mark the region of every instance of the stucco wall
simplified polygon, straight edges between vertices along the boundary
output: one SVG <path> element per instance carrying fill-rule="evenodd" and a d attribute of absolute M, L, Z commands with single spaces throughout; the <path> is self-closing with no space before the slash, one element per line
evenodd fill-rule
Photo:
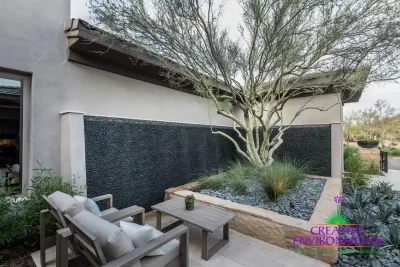
<path fill-rule="evenodd" d="M 342 122 L 342 117 L 341 112 L 342 106 L 339 94 L 327 94 L 329 95 L 324 95 L 312 97 L 303 97 L 299 98 L 291 99 L 285 104 L 283 111 L 283 124 L 285 125 L 290 124 L 297 112 L 304 107 L 326 109 L 329 109 L 325 111 L 321 111 L 317 109 L 309 109 L 305 110 L 293 121 L 293 125 L 319 124 L 323 124 L 332 123 Z"/>
<path fill-rule="evenodd" d="M 211 120 L 212 125 L 232 126 L 232 121 L 222 116 L 216 114 L 216 110 L 212 102 L 204 98 L 148 83 L 88 67 L 74 63 L 69 63 L 64 67 L 65 75 L 72 78 L 66 80 L 62 86 L 66 92 L 66 97 L 61 104 L 61 109 L 82 111 L 89 115 L 95 115 L 113 117 L 120 117 L 153 120 L 176 122 L 192 123 L 209 125 Z"/>
<path fill-rule="evenodd" d="M 36 166 L 36 161 L 43 162 L 46 167 L 53 168 L 56 172 L 60 171 L 60 132 L 61 126 L 60 111 L 75 109 L 90 115 L 97 115 L 186 122 L 190 123 L 209 124 L 211 116 L 212 124 L 221 125 L 231 125 L 230 121 L 217 115 L 211 106 L 210 111 L 210 118 L 208 113 L 209 107 L 207 100 L 191 95 L 109 73 L 72 63 L 67 61 L 67 40 L 62 29 L 62 23 L 70 18 L 70 0 L 42 0 L 38 1 L 24 0 L 14 1 L 6 0 L 1 2 L 0 31 L 0 70 L 5 70 L 13 73 L 17 71 L 32 74 L 32 84 L 30 88 L 32 95 L 30 103 L 32 110 L 25 120 L 26 124 L 29 120 L 32 126 L 30 139 L 32 140 L 29 164 L 29 170 Z M 26 130 L 24 134 L 28 136 Z"/>

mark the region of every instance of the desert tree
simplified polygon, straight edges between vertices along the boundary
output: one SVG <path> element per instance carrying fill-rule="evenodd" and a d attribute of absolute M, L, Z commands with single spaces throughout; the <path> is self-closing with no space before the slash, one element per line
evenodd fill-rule
<path fill-rule="evenodd" d="M 386 100 L 378 99 L 371 107 L 355 111 L 345 117 L 344 129 L 346 136 L 354 140 L 361 138 L 362 139 L 371 139 L 375 137 L 379 138 L 384 144 L 384 140 L 395 138 L 400 128 L 400 124 L 398 120 L 399 110 L 395 108 Z"/>
<path fill-rule="evenodd" d="M 395 0 L 243 0 L 239 1 L 199 0 L 89 0 L 92 19 L 102 29 L 114 35 L 108 36 L 100 33 L 99 38 L 114 38 L 112 44 L 125 46 L 147 55 L 160 69 L 160 73 L 174 86 L 192 85 L 198 94 L 211 100 L 220 115 L 232 120 L 237 137 L 233 137 L 222 131 L 212 131 L 229 139 L 234 145 L 241 156 L 256 166 L 272 164 L 274 152 L 283 143 L 283 135 L 297 117 L 306 110 L 314 109 L 323 112 L 341 103 L 341 99 L 363 89 L 366 83 L 374 81 L 386 81 L 398 78 L 399 58 L 398 12 L 400 4 Z M 310 96 L 305 104 L 284 124 L 283 109 L 288 100 L 300 96 Z M 243 10 L 237 23 L 226 26 L 225 7 L 235 1 Z M 311 104 L 314 97 L 327 93 L 338 93 L 338 101 L 334 105 L 322 108 Z M 272 135 L 274 128 L 277 133 Z"/>

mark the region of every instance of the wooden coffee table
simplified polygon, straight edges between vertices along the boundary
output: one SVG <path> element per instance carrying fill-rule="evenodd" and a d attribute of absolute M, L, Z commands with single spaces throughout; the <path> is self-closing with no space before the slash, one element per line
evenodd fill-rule
<path fill-rule="evenodd" d="M 184 199 L 179 198 L 166 201 L 152 206 L 152 209 L 156 210 L 157 216 L 156 228 L 161 231 L 165 232 L 183 223 L 187 223 L 202 229 L 202 258 L 207 261 L 226 244 L 229 242 L 229 221 L 235 216 L 234 213 L 230 212 L 208 205 L 195 201 L 194 211 L 187 211 L 185 207 Z M 221 228 L 223 226 L 223 238 L 218 243 L 211 247 L 209 245 L 208 234 L 212 233 Z M 180 220 L 162 229 L 161 228 L 161 213 L 167 214 Z"/>

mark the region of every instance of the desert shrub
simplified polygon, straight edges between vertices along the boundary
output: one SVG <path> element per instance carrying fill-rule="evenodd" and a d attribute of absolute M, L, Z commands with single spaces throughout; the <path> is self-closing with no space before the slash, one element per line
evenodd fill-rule
<path fill-rule="evenodd" d="M 206 176 L 199 179 L 200 184 L 200 188 L 205 188 L 215 190 L 220 190 L 222 187 L 227 186 L 233 189 L 236 194 L 243 195 L 247 194 L 247 184 L 246 180 L 253 179 L 258 172 L 256 167 L 246 164 L 239 162 L 235 162 L 230 165 L 225 172 L 220 171 L 217 173 L 209 174 Z"/>
<path fill-rule="evenodd" d="M 357 147 L 348 146 L 344 148 L 344 170 L 347 172 L 346 177 L 346 181 L 350 184 L 356 186 L 367 186 L 371 181 L 371 176 L 369 175 L 374 175 L 379 174 L 380 170 L 380 166 L 376 163 L 371 161 L 364 160 L 361 156 Z"/>
<path fill-rule="evenodd" d="M 219 173 L 214 175 L 208 176 L 203 177 L 198 180 L 200 184 L 200 188 L 216 190 L 220 190 L 224 185 L 225 181 L 225 176 L 223 173 Z"/>
<path fill-rule="evenodd" d="M 359 152 L 359 148 L 354 146 L 345 146 L 344 149 L 344 161 L 351 156 L 355 155 L 353 154 L 358 154 Z"/>
<path fill-rule="evenodd" d="M 22 195 L 10 196 L 7 192 L 0 197 L 0 229 L 2 229 L 0 236 L 0 248 L 8 246 L 22 243 L 26 246 L 39 247 L 40 222 L 40 211 L 46 208 L 42 195 L 49 195 L 57 191 L 64 192 L 71 195 L 75 195 L 81 193 L 82 188 L 76 188 L 71 184 L 63 182 L 61 177 L 55 175 L 51 169 L 46 169 L 41 166 L 33 177 L 31 186 L 27 189 L 27 193 Z M 55 234 L 54 222 L 49 221 L 48 228 L 50 234 Z"/>
<path fill-rule="evenodd" d="M 363 173 L 368 174 L 375 175 L 380 173 L 380 168 L 379 164 L 376 163 L 372 161 L 364 161 Z"/>
<path fill-rule="evenodd" d="M 258 174 L 258 168 L 248 164 L 242 163 L 239 161 L 230 165 L 225 173 L 225 180 L 228 186 L 232 188 L 235 192 L 236 193 L 240 195 L 244 195 L 248 193 L 247 186 L 247 180 L 254 180 L 255 176 L 256 178 Z"/>
<path fill-rule="evenodd" d="M 276 162 L 269 166 L 264 167 L 260 169 L 259 173 L 258 178 L 260 184 L 267 194 L 269 198 L 273 201 L 277 201 L 280 196 L 286 194 L 289 190 L 294 188 L 301 179 L 304 178 L 306 166 L 302 165 L 299 165 L 289 161 L 283 162 Z"/>
<path fill-rule="evenodd" d="M 248 193 L 247 186 L 245 180 L 241 179 L 229 179 L 227 180 L 228 186 L 229 186 L 233 189 L 236 194 L 241 195 L 245 195 Z"/>
<path fill-rule="evenodd" d="M 400 157 L 400 149 L 398 148 L 392 148 L 388 151 L 388 155 L 394 157 Z"/>
<path fill-rule="evenodd" d="M 344 176 L 348 179 L 345 180 L 345 182 L 353 186 L 359 187 L 360 186 L 367 186 L 371 183 L 372 179 L 372 178 L 370 175 L 361 173 L 348 173 Z"/>

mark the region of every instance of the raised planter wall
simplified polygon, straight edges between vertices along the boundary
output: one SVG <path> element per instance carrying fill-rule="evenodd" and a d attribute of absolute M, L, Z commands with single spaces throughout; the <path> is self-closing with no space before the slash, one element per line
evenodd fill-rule
<path fill-rule="evenodd" d="M 380 164 L 380 149 L 378 148 L 362 148 L 360 147 L 359 149 L 361 157 L 366 160 L 376 162 L 374 163 Z"/>
<path fill-rule="evenodd" d="M 310 220 L 306 221 L 280 214 L 261 208 L 240 204 L 225 200 L 209 196 L 191 191 L 196 189 L 199 184 L 195 182 L 178 187 L 166 190 L 165 195 L 165 199 L 179 198 L 183 198 L 187 195 L 193 194 L 197 200 L 235 213 L 235 217 L 229 227 L 239 232 L 286 249 L 295 251 L 300 248 L 305 249 L 304 247 L 293 244 L 293 236 L 312 236 L 310 232 L 312 226 L 326 224 L 325 220 L 336 210 L 336 204 L 334 201 L 334 197 L 341 194 L 342 186 L 341 179 L 334 178 L 326 179 L 326 184 L 312 216 Z M 338 252 L 337 248 L 328 248 L 329 252 L 319 253 L 312 255 L 310 250 L 307 256 L 320 260 L 329 264 L 333 264 L 337 262 L 338 256 Z"/>

